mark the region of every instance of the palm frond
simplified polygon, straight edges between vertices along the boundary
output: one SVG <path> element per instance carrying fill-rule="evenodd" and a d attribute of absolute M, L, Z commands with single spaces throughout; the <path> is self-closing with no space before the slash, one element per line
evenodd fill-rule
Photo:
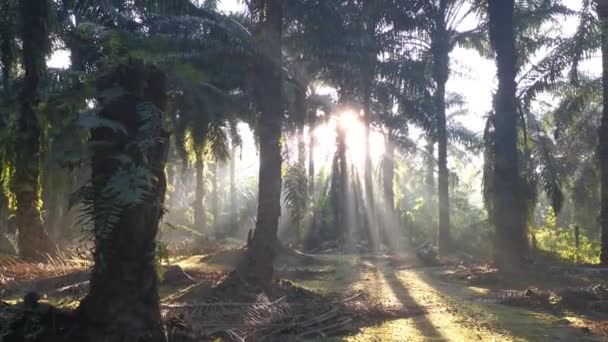
<path fill-rule="evenodd" d="M 283 201 L 290 212 L 293 220 L 298 223 L 302 221 L 302 220 L 308 212 L 309 207 L 308 188 L 308 177 L 305 168 L 295 165 L 289 167 L 283 179 L 283 187 L 282 191 L 283 195 Z"/>

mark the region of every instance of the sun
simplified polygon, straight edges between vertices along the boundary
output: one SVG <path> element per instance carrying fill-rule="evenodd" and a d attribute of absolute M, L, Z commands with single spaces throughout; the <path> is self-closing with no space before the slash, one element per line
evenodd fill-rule
<path fill-rule="evenodd" d="M 326 164 L 330 163 L 336 150 L 336 128 L 344 129 L 348 157 L 353 164 L 358 168 L 362 169 L 365 161 L 365 126 L 362 115 L 351 109 L 346 109 L 337 113 L 325 124 L 319 126 L 315 129 L 314 133 L 317 144 L 315 151 L 315 162 L 322 164 Z M 372 130 L 370 134 L 370 145 L 372 160 L 375 163 L 384 151 L 384 139 L 380 133 Z"/>
<path fill-rule="evenodd" d="M 352 136 L 358 134 L 362 134 L 361 138 L 363 138 L 365 133 L 365 128 L 361 116 L 356 114 L 353 110 L 346 110 L 341 112 L 337 115 L 337 119 L 339 127 L 345 131 L 347 136 Z"/>

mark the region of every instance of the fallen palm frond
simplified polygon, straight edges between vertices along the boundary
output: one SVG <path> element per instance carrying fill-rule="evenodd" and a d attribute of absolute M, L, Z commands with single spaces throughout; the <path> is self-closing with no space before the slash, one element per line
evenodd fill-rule
<path fill-rule="evenodd" d="M 170 326 L 176 317 L 188 328 L 188 334 L 192 340 L 212 340 L 219 337 L 229 341 L 296 341 L 309 338 L 332 336 L 357 331 L 360 326 L 376 323 L 383 320 L 406 317 L 419 313 L 400 306 L 391 306 L 370 304 L 362 292 L 339 298 L 318 295 L 298 287 L 286 281 L 278 283 L 283 296 L 273 301 L 263 294 L 258 294 L 253 301 L 225 302 L 204 302 L 168 303 L 161 306 L 163 316 Z"/>
<path fill-rule="evenodd" d="M 49 256 L 45 262 L 35 262 L 27 261 L 17 257 L 5 257 L 0 260 L 0 291 L 3 291 L 5 296 L 16 291 L 18 295 L 22 295 L 22 292 L 28 290 L 40 290 L 32 288 L 34 285 L 39 286 L 46 280 L 50 283 L 49 287 L 54 289 L 62 286 L 66 286 L 74 283 L 73 279 L 67 279 L 63 282 L 63 277 L 69 277 L 71 275 L 85 273 L 91 265 L 90 260 L 84 259 L 74 253 L 61 253 L 52 257 Z M 55 285 L 53 279 L 57 280 Z"/>

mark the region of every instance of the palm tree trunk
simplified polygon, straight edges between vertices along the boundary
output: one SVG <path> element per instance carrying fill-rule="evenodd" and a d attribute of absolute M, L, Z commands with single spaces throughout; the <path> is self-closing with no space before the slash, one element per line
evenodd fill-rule
<path fill-rule="evenodd" d="M 308 115 L 309 115 L 308 132 L 308 139 L 309 143 L 308 154 L 308 174 L 309 190 L 309 194 L 314 200 L 315 192 L 315 168 L 314 155 L 316 142 L 316 138 L 314 132 L 315 123 L 316 119 L 316 108 L 310 108 Z"/>
<path fill-rule="evenodd" d="M 447 134 L 446 109 L 446 85 L 450 74 L 449 65 L 450 61 L 449 56 L 450 49 L 449 40 L 449 35 L 446 29 L 446 25 L 445 20 L 448 2 L 445 0 L 441 0 L 439 7 L 440 13 L 437 20 L 437 28 L 432 37 L 431 49 L 433 56 L 433 76 L 436 86 L 434 97 L 435 107 L 437 118 L 436 136 L 438 148 L 438 215 L 439 219 L 438 232 L 438 245 L 439 253 L 442 254 L 449 252 L 451 245 L 450 220 L 449 209 L 449 173 L 447 165 L 447 147 L 448 143 Z"/>
<path fill-rule="evenodd" d="M 33 259 L 41 259 L 53 250 L 52 244 L 43 226 L 41 215 L 38 205 L 39 201 L 39 183 L 40 141 L 41 129 L 36 116 L 36 112 L 39 101 L 38 89 L 41 77 L 45 69 L 45 56 L 49 47 L 48 18 L 50 6 L 47 0 L 23 0 L 19 2 L 22 25 L 23 61 L 25 73 L 20 99 L 21 109 L 17 127 L 17 139 L 14 149 L 16 156 L 15 175 L 12 181 L 12 189 L 15 194 L 17 207 L 16 218 L 18 230 L 18 237 L 17 242 L 20 256 Z"/>
<path fill-rule="evenodd" d="M 261 18 L 258 29 L 260 49 L 262 56 L 258 59 L 255 68 L 255 90 L 260 112 L 258 123 L 258 129 L 260 149 L 260 163 L 257 219 L 255 229 L 248 244 L 247 253 L 238 266 L 236 270 L 241 279 L 249 283 L 265 288 L 270 286 L 273 278 L 274 269 L 273 265 L 278 244 L 277 234 L 279 217 L 281 213 L 280 203 L 281 193 L 281 167 L 282 163 L 281 148 L 281 136 L 283 116 L 282 85 L 282 67 L 281 44 L 283 13 L 283 0 L 264 0 L 259 2 L 258 12 Z"/>
<path fill-rule="evenodd" d="M 346 236 L 347 204 L 347 169 L 346 154 L 345 129 L 340 125 L 336 125 L 336 154 L 335 152 L 332 168 L 331 197 L 333 212 L 333 223 L 335 231 L 332 235 L 335 240 L 341 243 L 345 241 Z"/>
<path fill-rule="evenodd" d="M 92 159 L 92 181 L 96 194 L 93 204 L 95 208 L 107 204 L 101 195 L 102 189 L 121 166 L 116 156 L 125 153 L 140 167 L 145 167 L 150 171 L 154 179 L 151 190 L 140 204 L 122 208 L 116 223 L 109 227 L 106 220 L 94 218 L 95 247 L 94 262 L 90 283 L 90 292 L 82 301 L 78 310 L 81 324 L 78 340 L 90 342 L 123 341 L 161 342 L 165 340 L 161 322 L 156 270 L 155 239 L 162 214 L 166 185 L 164 169 L 168 153 L 168 134 L 158 125 L 151 138 L 157 144 L 145 151 L 134 151 L 126 146 L 137 138 L 138 126 L 136 105 L 143 102 L 151 102 L 161 111 L 165 109 L 166 99 L 166 85 L 164 73 L 157 68 L 145 66 L 142 62 L 132 61 L 127 64 L 118 66 L 113 72 L 99 80 L 99 89 L 104 90 L 120 85 L 127 93 L 104 104 L 100 117 L 121 123 L 127 130 L 128 136 L 103 128 L 93 129 L 91 136 L 91 142 L 111 141 L 114 145 L 98 148 Z"/>
<path fill-rule="evenodd" d="M 365 151 L 364 168 L 365 190 L 365 195 L 370 211 L 373 212 L 374 204 L 373 184 L 372 175 L 371 146 L 371 126 L 371 101 L 372 75 L 371 71 L 368 71 L 363 85 L 363 102 L 364 118 L 365 134 L 364 139 Z"/>
<path fill-rule="evenodd" d="M 490 39 L 496 54 L 497 74 L 499 82 L 495 100 L 494 127 L 495 131 L 494 150 L 495 159 L 493 183 L 494 187 L 494 214 L 492 218 L 496 229 L 495 240 L 495 262 L 499 267 L 507 269 L 523 265 L 529 253 L 529 243 L 527 235 L 527 210 L 522 196 L 517 145 L 518 134 L 517 130 L 516 79 L 516 68 L 517 58 L 515 44 L 515 33 L 513 20 L 514 6 L 514 0 L 488 0 L 488 6 L 490 25 Z"/>
<path fill-rule="evenodd" d="M 301 169 L 306 170 L 306 156 L 307 158 L 306 149 L 306 145 L 304 135 L 304 124 L 299 125 L 299 126 L 297 130 L 298 150 L 298 165 Z"/>
<path fill-rule="evenodd" d="M 205 231 L 206 227 L 206 220 L 204 208 L 205 187 L 204 186 L 204 157 L 202 151 L 197 151 L 195 155 L 196 160 L 195 161 L 196 178 L 195 181 L 195 201 L 193 204 L 194 218 L 194 222 L 195 228 L 201 232 Z"/>
<path fill-rule="evenodd" d="M 306 166 L 306 145 L 304 137 L 304 128 L 307 117 L 306 116 L 307 112 L 306 103 L 306 96 L 305 89 L 296 89 L 296 101 L 295 101 L 297 124 L 297 132 L 298 154 L 298 166 L 304 170 L 305 170 Z"/>
<path fill-rule="evenodd" d="M 426 151 L 426 159 L 425 157 L 426 171 L 425 179 L 424 181 L 429 195 L 434 194 L 436 185 L 435 184 L 435 163 L 434 158 L 435 144 L 433 141 L 429 141 L 425 147 Z"/>
<path fill-rule="evenodd" d="M 383 244 L 389 246 L 393 246 L 390 232 L 395 229 L 396 219 L 394 197 L 394 193 L 395 155 L 395 149 L 391 133 L 389 133 L 385 145 L 385 152 L 383 158 L 382 168 L 383 192 L 384 197 L 383 216 L 378 220 L 380 232 L 380 238 Z"/>
<path fill-rule="evenodd" d="M 395 163 L 394 159 L 395 155 L 395 148 L 392 139 L 388 138 L 386 143 L 385 149 L 384 160 L 382 165 L 383 175 L 383 180 L 384 196 L 386 207 L 389 210 L 389 214 L 393 212 L 395 208 L 394 199 L 394 173 Z"/>
<path fill-rule="evenodd" d="M 366 231 L 369 244 L 371 251 L 374 252 L 378 250 L 380 246 L 380 233 L 381 227 L 376 222 L 378 221 L 375 203 L 373 179 L 373 169 L 371 157 L 371 122 L 372 110 L 371 103 L 372 79 L 373 75 L 371 70 L 363 72 L 366 74 L 363 86 L 363 100 L 364 118 L 365 134 L 364 138 L 365 152 L 364 166 L 365 208 L 366 210 L 356 211 L 363 214 L 362 218 L 360 214 L 360 219 L 363 224 L 365 232 Z"/>
<path fill-rule="evenodd" d="M 2 66 L 2 77 L 3 95 L 8 99 L 10 95 L 10 85 L 11 73 L 15 57 L 14 45 L 16 36 L 16 22 L 14 13 L 16 9 L 14 5 L 15 3 L 11 1 L 3 1 L 0 7 L 0 50 Z"/>
<path fill-rule="evenodd" d="M 373 188 L 373 169 L 371 157 L 371 134 L 372 112 L 372 91 L 375 74 L 375 66 L 377 57 L 375 52 L 376 36 L 376 31 L 378 24 L 377 18 L 380 4 L 376 1 L 365 1 L 363 4 L 363 11 L 366 16 L 366 33 L 370 43 L 367 47 L 368 51 L 365 57 L 365 63 L 361 71 L 363 78 L 362 82 L 364 121 L 365 133 L 364 139 L 365 151 L 364 168 L 365 190 L 365 198 L 370 214 L 370 220 L 375 223 L 375 208 Z M 367 227 L 373 235 L 377 235 L 376 227 Z"/>
<path fill-rule="evenodd" d="M 215 237 L 218 238 L 221 233 L 218 229 L 219 229 L 219 216 L 220 212 L 219 207 L 219 181 L 218 177 L 219 169 L 218 163 L 216 160 L 213 165 L 212 183 L 211 204 L 212 218 L 213 216 L 212 226 L 215 233 Z"/>
<path fill-rule="evenodd" d="M 444 254 L 450 250 L 451 246 L 450 218 L 449 211 L 449 173 L 447 165 L 447 132 L 445 106 L 445 86 L 446 82 L 442 80 L 438 83 L 436 92 L 437 124 L 438 161 L 438 201 L 439 217 L 438 240 L 438 247 L 440 254 Z"/>
<path fill-rule="evenodd" d="M 236 182 L 236 152 L 237 148 L 233 140 L 231 143 L 231 152 L 229 169 L 230 205 L 230 220 L 231 224 L 230 231 L 233 232 L 237 230 L 237 226 L 238 224 L 237 220 L 238 212 L 237 193 Z"/>
<path fill-rule="evenodd" d="M 608 1 L 604 0 L 597 0 L 597 7 L 598 15 L 601 24 L 602 40 L 602 55 L 603 71 L 602 75 L 603 85 L 603 109 L 600 128 L 599 129 L 599 140 L 601 197 L 601 210 L 600 214 L 601 230 L 601 243 L 600 262 L 604 265 L 608 265 Z"/>

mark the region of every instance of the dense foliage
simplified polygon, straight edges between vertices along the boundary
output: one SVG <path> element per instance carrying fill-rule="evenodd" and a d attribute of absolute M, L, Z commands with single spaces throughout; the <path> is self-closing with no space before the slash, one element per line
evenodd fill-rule
<path fill-rule="evenodd" d="M 134 291 L 148 276 L 155 251 L 165 252 L 181 243 L 203 252 L 205 241 L 235 239 L 246 243 L 247 253 L 226 282 L 229 286 L 243 282 L 264 288 L 272 286 L 273 264 L 287 245 L 313 252 L 332 250 L 362 253 L 407 251 L 431 241 L 442 255 L 462 252 L 497 264 L 500 268 L 515 269 L 546 253 L 569 262 L 608 263 L 608 147 L 607 70 L 602 80 L 594 68 L 598 52 L 606 61 L 608 6 L 602 1 L 583 0 L 577 8 L 561 0 L 253 0 L 242 3 L 241 13 L 222 13 L 220 1 L 161 0 L 99 1 L 5 0 L 0 5 L 0 60 L 3 72 L 0 95 L 0 251 L 39 261 L 62 250 L 92 248 L 95 264 L 89 300 L 82 305 L 86 318 L 108 328 L 107 337 L 130 325 L 112 325 L 116 306 L 95 317 L 103 301 L 121 302 L 120 285 Z M 452 82 L 466 78 L 454 56 L 464 52 L 495 62 L 497 70 L 492 105 L 481 119 Z M 137 328 L 160 332 L 157 285 L 146 287 L 146 303 L 136 303 L 125 314 L 135 321 L 140 308 L 152 308 Z M 110 280 L 106 277 L 121 278 L 131 265 L 138 279 Z M 61 59 L 61 68 L 48 67 L 48 59 Z M 563 33 L 565 22 L 575 23 L 573 32 Z M 137 220 L 135 209 L 154 217 Z M 476 123 L 486 121 L 483 131 L 476 131 Z"/>

